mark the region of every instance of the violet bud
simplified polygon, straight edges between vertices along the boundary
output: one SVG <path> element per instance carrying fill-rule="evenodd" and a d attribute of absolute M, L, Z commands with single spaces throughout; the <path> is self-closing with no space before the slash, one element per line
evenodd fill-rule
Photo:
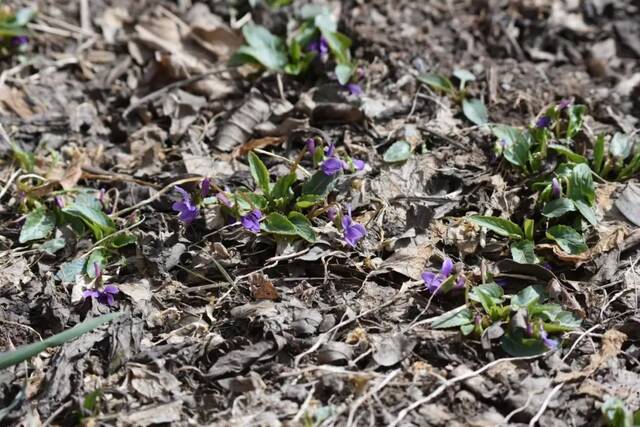
<path fill-rule="evenodd" d="M 562 195 L 562 187 L 558 179 L 554 177 L 552 180 L 552 185 L 551 183 L 552 189 L 552 194 L 553 198 L 560 198 Z"/>
<path fill-rule="evenodd" d="M 343 86 L 344 87 L 349 91 L 350 95 L 357 96 L 363 95 L 363 91 L 360 85 L 356 83 L 349 83 Z"/>
<path fill-rule="evenodd" d="M 330 222 L 333 222 L 335 219 L 337 215 L 337 209 L 334 207 L 330 207 L 327 211 L 327 217 Z"/>
<path fill-rule="evenodd" d="M 555 349 L 559 346 L 559 341 L 548 337 L 548 333 L 545 331 L 543 327 L 541 327 L 540 332 L 540 337 L 546 347 L 550 349 Z"/>
<path fill-rule="evenodd" d="M 216 194 L 216 197 L 219 202 L 229 208 L 232 208 L 233 206 L 231 202 L 223 192 L 220 192 Z"/>
<path fill-rule="evenodd" d="M 27 44 L 29 42 L 29 38 L 24 35 L 20 35 L 22 36 L 16 36 L 12 37 L 10 42 L 12 46 L 17 47 Z"/>
<path fill-rule="evenodd" d="M 200 184 L 201 194 L 203 198 L 208 196 L 207 195 L 209 194 L 211 186 L 211 179 L 207 177 L 202 180 Z"/>
<path fill-rule="evenodd" d="M 557 108 L 560 110 L 562 110 L 570 106 L 572 102 L 571 99 L 563 99 L 558 103 Z"/>
<path fill-rule="evenodd" d="M 61 209 L 65 207 L 65 201 L 63 197 L 61 196 L 56 196 L 55 198 L 55 202 L 57 206 Z"/>
<path fill-rule="evenodd" d="M 309 138 L 305 141 L 307 152 L 309 153 L 313 156 L 315 152 L 315 139 L 313 138 Z"/>

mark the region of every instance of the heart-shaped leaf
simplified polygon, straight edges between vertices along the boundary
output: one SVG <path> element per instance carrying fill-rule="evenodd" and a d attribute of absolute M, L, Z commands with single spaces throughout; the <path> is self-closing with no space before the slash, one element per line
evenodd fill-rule
<path fill-rule="evenodd" d="M 19 243 L 25 243 L 34 240 L 46 238 L 55 227 L 55 215 L 44 207 L 40 207 L 30 212 L 27 216 L 19 237 Z"/>
<path fill-rule="evenodd" d="M 546 237 L 556 242 L 564 252 L 575 255 L 579 254 L 587 250 L 588 248 L 583 236 L 571 227 L 564 225 L 556 225 L 548 229 Z"/>
<path fill-rule="evenodd" d="M 486 124 L 489 122 L 488 112 L 483 102 L 479 99 L 464 99 L 462 104 L 464 114 L 470 121 L 479 126 Z"/>
<path fill-rule="evenodd" d="M 497 217 L 475 215 L 467 218 L 470 221 L 478 225 L 489 229 L 502 236 L 517 239 L 524 238 L 524 233 L 521 227 L 509 220 Z"/>
<path fill-rule="evenodd" d="M 401 162 L 407 160 L 411 156 L 412 152 L 412 148 L 410 143 L 404 140 L 398 140 L 391 145 L 384 153 L 383 160 L 388 163 Z"/>

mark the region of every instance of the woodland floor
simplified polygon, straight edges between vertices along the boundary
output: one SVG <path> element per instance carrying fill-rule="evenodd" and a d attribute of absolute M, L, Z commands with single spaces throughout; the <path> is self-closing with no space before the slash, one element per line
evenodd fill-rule
<path fill-rule="evenodd" d="M 17 168 L 8 142 L 0 139 L 0 213 L 0 352 L 47 337 L 111 310 L 124 313 L 113 322 L 0 373 L 0 425 L 154 425 L 402 425 L 406 426 L 599 425 L 603 400 L 612 395 L 623 399 L 630 409 L 640 408 L 640 231 L 614 204 L 637 177 L 624 183 L 596 182 L 599 225 L 592 230 L 588 242 L 612 241 L 578 262 L 557 259 L 553 269 L 499 263 L 509 255 L 503 240 L 464 227 L 460 217 L 474 213 L 523 219 L 536 203 L 525 180 L 492 155 L 495 139 L 489 130 L 469 124 L 450 100 L 420 85 L 415 76 L 430 71 L 450 75 L 455 68 L 469 69 L 477 78 L 469 90 L 485 102 L 492 122 L 523 126 L 532 122 L 544 107 L 569 98 L 588 107 L 587 127 L 594 132 L 635 131 L 640 119 L 640 5 L 637 1 L 383 0 L 334 2 L 340 9 L 340 29 L 353 40 L 352 53 L 364 70 L 363 96 L 327 103 L 308 101 L 315 83 L 266 75 L 255 79 L 229 68 L 196 80 L 189 77 L 224 68 L 229 53 L 190 47 L 178 34 L 191 31 L 211 13 L 230 23 L 227 1 L 88 0 L 88 19 L 82 19 L 81 1 L 38 1 L 39 14 L 27 53 L 0 60 L 0 122 L 11 140 L 36 156 L 38 173 L 66 189 L 68 185 L 103 190 L 120 227 L 130 226 L 138 242 L 125 248 L 105 268 L 105 275 L 121 289 L 114 307 L 73 299 L 74 285 L 55 278 L 61 265 L 91 250 L 93 242 L 81 238 L 51 256 L 17 240 L 23 220 L 18 192 L 10 180 Z M 355 249 L 346 248 L 332 224 L 317 218 L 318 242 L 279 244 L 223 224 L 210 212 L 186 227 L 170 207 L 177 197 L 170 184 L 189 178 L 209 176 L 221 188 L 253 187 L 246 154 L 254 147 L 294 159 L 307 138 L 316 135 L 310 127 L 321 129 L 344 151 L 367 161 L 367 169 L 339 180 L 329 199 L 352 206 L 355 220 L 366 225 L 368 234 Z M 460 334 L 456 329 L 432 329 L 428 320 L 464 303 L 462 296 L 429 297 L 420 278 L 423 270 L 437 271 L 448 256 L 477 284 L 485 272 L 529 278 L 514 285 L 514 293 L 531 283 L 555 281 L 582 319 L 581 329 L 565 334 L 561 347 L 536 358 L 493 362 L 509 356 L 496 344 Z M 258 97 L 268 108 L 241 141 L 221 139 L 219 133 L 234 111 Z M 390 165 L 381 159 L 388 146 L 399 138 L 409 140 L 417 149 L 408 161 Z M 254 12 L 253 19 L 271 28 L 284 25 L 289 7 L 273 13 L 263 9 Z M 287 166 L 274 157 L 262 156 L 274 177 L 287 173 Z M 475 376 L 460 377 L 489 365 Z M 196 191 L 195 179 L 184 187 Z"/>

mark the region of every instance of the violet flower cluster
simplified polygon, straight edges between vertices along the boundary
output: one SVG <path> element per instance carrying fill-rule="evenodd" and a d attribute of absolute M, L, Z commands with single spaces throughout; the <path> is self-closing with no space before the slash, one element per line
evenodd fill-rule
<path fill-rule="evenodd" d="M 335 143 L 330 143 L 325 150 L 325 159 L 320 166 L 324 174 L 328 176 L 332 176 L 344 170 L 349 170 L 350 166 L 348 162 L 338 157 L 335 151 Z M 364 161 L 357 159 L 351 159 L 351 164 L 355 170 L 359 171 L 365 168 L 366 164 Z"/>

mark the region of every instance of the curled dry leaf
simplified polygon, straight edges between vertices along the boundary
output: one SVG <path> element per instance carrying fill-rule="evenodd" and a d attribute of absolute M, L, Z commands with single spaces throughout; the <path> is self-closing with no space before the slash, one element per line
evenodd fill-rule
<path fill-rule="evenodd" d="M 270 112 L 270 105 L 259 95 L 255 94 L 251 94 L 247 100 L 233 113 L 221 129 L 216 140 L 216 148 L 222 151 L 231 151 L 235 148 L 244 144 L 248 141 L 257 125 L 268 119 Z"/>
<path fill-rule="evenodd" d="M 280 298 L 279 294 L 272 281 L 265 275 L 261 273 L 255 273 L 249 277 L 249 282 L 251 290 L 252 296 L 257 300 L 270 300 L 275 301 Z"/>

